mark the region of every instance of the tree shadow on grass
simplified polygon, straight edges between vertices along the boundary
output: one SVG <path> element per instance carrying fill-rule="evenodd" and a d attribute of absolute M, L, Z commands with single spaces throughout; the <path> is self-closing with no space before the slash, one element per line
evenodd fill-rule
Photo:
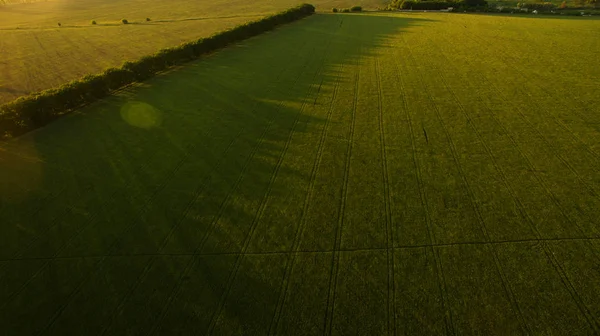
<path fill-rule="evenodd" d="M 402 18 L 388 15 L 327 15 L 321 14 L 231 47 L 199 61 L 130 89 L 0 147 L 0 204 L 1 226 L 0 278 L 6 289 L 0 295 L 2 321 L 8 329 L 21 334 L 45 330 L 76 333 L 73 328 L 108 330 L 109 335 L 124 326 L 138 334 L 176 330 L 182 335 L 212 328 L 219 332 L 265 334 L 269 330 L 279 299 L 281 285 L 303 211 L 304 199 L 311 182 L 313 166 L 336 84 L 349 76 L 340 68 L 385 51 L 388 39 L 413 25 L 429 24 L 430 20 Z M 105 274 L 105 270 L 123 262 L 119 256 L 150 256 L 131 266 L 131 272 L 106 278 L 104 286 L 90 280 Z M 62 260 L 76 261 L 92 256 L 94 268 L 66 273 L 51 267 Z M 169 266 L 168 257 L 190 257 L 179 267 Z M 15 273 L 33 260 L 43 265 Z M 160 265 L 172 271 L 152 276 Z M 90 292 L 96 293 L 85 300 L 80 299 Z M 14 302 L 30 302 L 27 307 Z"/>

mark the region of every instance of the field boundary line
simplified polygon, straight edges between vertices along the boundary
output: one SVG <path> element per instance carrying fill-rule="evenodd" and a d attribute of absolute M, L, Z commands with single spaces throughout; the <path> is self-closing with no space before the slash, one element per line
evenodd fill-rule
<path fill-rule="evenodd" d="M 450 309 L 447 296 L 446 283 L 440 258 L 435 247 L 435 234 L 431 222 L 431 217 L 427 200 L 426 191 L 424 187 L 424 183 L 422 179 L 420 167 L 417 158 L 417 150 L 415 144 L 415 135 L 410 115 L 410 111 L 406 102 L 406 94 L 402 78 L 399 74 L 397 62 L 395 61 L 396 72 L 403 94 L 403 102 L 408 119 L 411 138 L 411 142 L 413 154 L 413 159 L 417 174 L 417 180 L 422 204 L 424 209 L 427 225 L 430 244 L 435 264 L 436 276 L 438 279 L 438 288 L 440 292 L 441 301 L 444 312 L 444 319 L 446 332 L 453 336 L 455 333 L 451 309 Z M 413 65 L 417 64 L 411 49 L 404 36 L 402 40 L 407 50 Z M 413 69 L 419 69 L 415 66 L 412 66 Z M 419 71 L 419 76 L 423 75 Z"/>
<path fill-rule="evenodd" d="M 386 145 L 384 125 L 383 100 L 382 88 L 379 61 L 375 57 L 375 70 L 378 94 L 379 122 L 382 165 L 382 179 L 385 197 L 384 201 L 386 217 L 386 233 L 388 280 L 388 316 L 387 320 L 388 328 L 388 334 L 396 335 L 396 317 L 395 270 L 394 253 L 393 249 L 394 245 L 394 234 L 392 222 L 390 187 L 389 184 L 389 173 L 387 163 Z"/>
<path fill-rule="evenodd" d="M 209 257 L 214 256 L 218 257 L 223 256 L 233 256 L 240 255 L 240 252 L 213 252 L 195 254 L 192 252 L 188 253 L 148 253 L 126 254 L 105 254 L 99 255 L 77 256 L 60 257 L 54 258 L 47 257 L 16 259 L 6 259 L 0 260 L 0 263 L 21 262 L 45 260 L 70 260 L 87 259 L 112 258 L 157 257 L 182 257 L 186 256 Z M 406 245 L 395 247 L 392 250 L 400 250 L 438 248 L 450 248 L 462 246 L 480 245 L 484 246 L 489 245 L 523 244 L 528 243 L 535 243 L 544 244 L 561 242 L 596 241 L 600 241 L 600 237 L 595 238 L 562 238 L 510 240 L 486 242 L 467 242 L 447 243 L 431 245 L 427 244 L 423 245 Z M 329 254 L 335 251 L 334 250 L 308 250 L 286 251 L 246 252 L 245 255 L 258 255 L 299 254 Z M 388 249 L 383 247 L 381 248 L 368 248 L 340 249 L 339 251 L 348 253 L 357 252 L 384 251 Z"/>
<path fill-rule="evenodd" d="M 316 178 L 322 157 L 324 145 L 331 121 L 331 117 L 333 113 L 333 109 L 341 77 L 338 77 L 335 83 L 330 104 L 328 109 L 326 121 L 320 137 L 315 160 L 313 165 L 306 195 L 304 201 L 301 219 L 296 231 L 292 245 L 291 250 L 293 252 L 297 251 L 302 241 L 302 235 L 304 232 L 307 214 L 311 203 L 311 199 L 313 195 Z M 278 301 L 275 312 L 270 325 L 268 335 L 273 335 L 275 329 L 277 329 L 286 300 L 288 291 L 290 278 L 293 272 L 297 255 L 296 253 L 292 253 L 286 264 L 283 281 L 280 287 L 280 291 Z M 323 78 L 313 104 L 316 104 L 323 82 Z M 326 48 L 330 53 L 329 48 L 331 44 L 331 38 Z M 326 58 L 324 56 L 322 69 Z M 345 66 L 342 63 L 341 68 Z"/>

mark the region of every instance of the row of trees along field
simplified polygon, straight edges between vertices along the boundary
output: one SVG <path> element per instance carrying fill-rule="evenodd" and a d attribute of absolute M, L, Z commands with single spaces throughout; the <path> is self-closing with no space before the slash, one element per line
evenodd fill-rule
<path fill-rule="evenodd" d="M 600 8 L 600 0 L 573 0 L 570 6 L 565 0 L 559 5 L 552 2 L 522 2 L 517 4 L 517 8 L 520 8 L 534 10 L 542 10 L 540 11 L 557 9 L 577 8 L 590 8 L 588 7 L 596 8 Z"/>
<path fill-rule="evenodd" d="M 557 15 L 561 10 L 565 10 L 574 9 L 583 9 L 600 8 L 600 0 L 573 0 L 569 3 L 566 1 L 559 3 L 544 1 L 521 2 L 517 3 L 512 3 L 500 1 L 491 1 L 494 3 L 488 5 L 487 0 L 447 0 L 443 1 L 435 0 L 393 0 L 389 6 L 389 9 L 436 10 L 451 8 L 458 10 L 477 9 L 481 11 L 493 11 L 499 8 L 509 11 L 516 9 L 545 12 L 553 12 L 557 10 Z"/>
<path fill-rule="evenodd" d="M 426 10 L 437 10 L 451 8 L 449 7 L 456 8 L 479 7 L 488 5 L 486 0 L 460 0 L 456 1 L 452 0 L 448 1 L 435 1 L 405 0 L 393 0 L 389 7 L 392 9 L 403 9 Z"/>

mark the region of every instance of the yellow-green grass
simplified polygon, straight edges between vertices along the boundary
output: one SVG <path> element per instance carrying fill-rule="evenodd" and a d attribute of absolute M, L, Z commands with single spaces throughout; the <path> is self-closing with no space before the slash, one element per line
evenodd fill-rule
<path fill-rule="evenodd" d="M 55 87 L 88 74 L 100 72 L 107 68 L 121 65 L 124 61 L 131 60 L 153 53 L 163 48 L 175 46 L 183 42 L 191 41 L 288 8 L 298 4 L 297 0 L 226 1 L 222 0 L 199 1 L 193 0 L 93 0 L 87 1 L 56 0 L 50 1 L 0 6 L 0 105 L 20 96 Z M 314 4 L 328 11 L 333 6 L 347 6 L 355 4 L 349 0 L 322 0 Z M 371 8 L 384 4 L 383 0 L 358 1 Z M 120 22 L 126 18 L 130 24 L 125 25 Z"/>
<path fill-rule="evenodd" d="M 600 120 L 597 89 L 600 69 L 593 66 L 600 46 L 596 34 L 600 21 L 419 13 L 415 14 L 319 14 L 222 51 L 182 69 L 158 77 L 5 144 L 0 151 L 0 323 L 5 334 L 87 334 L 91 330 L 108 334 L 320 334 L 591 335 L 598 332 L 600 292 Z"/>

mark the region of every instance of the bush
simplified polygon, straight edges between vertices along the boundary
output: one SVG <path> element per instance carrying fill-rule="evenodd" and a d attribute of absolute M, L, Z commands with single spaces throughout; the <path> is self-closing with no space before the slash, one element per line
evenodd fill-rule
<path fill-rule="evenodd" d="M 60 27 L 63 25 L 59 22 L 58 25 Z"/>
<path fill-rule="evenodd" d="M 418 1 L 409 0 L 403 1 L 400 5 L 400 9 L 428 10 L 437 10 L 446 9 L 450 7 L 456 7 L 457 3 L 448 2 L 434 1 Z"/>
<path fill-rule="evenodd" d="M 146 18 L 146 22 L 148 22 L 152 20 L 150 18 Z"/>
<path fill-rule="evenodd" d="M 338 9 L 337 8 L 333 8 L 332 11 L 334 13 L 338 13 Z"/>
<path fill-rule="evenodd" d="M 0 106 L 0 138 L 12 137 L 44 125 L 51 121 L 72 110 L 107 96 L 111 92 L 131 83 L 144 80 L 165 69 L 170 66 L 188 61 L 226 46 L 273 29 L 280 25 L 297 20 L 315 13 L 315 6 L 305 4 L 277 14 L 269 16 L 257 21 L 247 23 L 211 36 L 187 43 L 182 44 L 177 47 L 164 49 L 152 55 L 146 56 L 132 62 L 125 62 L 121 68 L 111 68 L 98 75 L 88 75 L 79 80 L 65 84 L 58 88 L 45 91 L 25 97 L 20 98 L 7 104 Z M 124 19 L 123 24 L 129 23 Z"/>
<path fill-rule="evenodd" d="M 362 7 L 360 6 L 354 6 L 350 8 L 350 11 L 353 12 L 360 12 L 362 11 Z"/>
<path fill-rule="evenodd" d="M 556 5 L 550 2 L 542 2 L 538 3 L 518 3 L 517 6 L 518 8 L 532 10 L 545 11 L 549 11 L 556 8 Z"/>
<path fill-rule="evenodd" d="M 346 8 L 344 9 L 342 9 L 341 12 L 346 13 L 350 13 L 350 9 Z"/>
<path fill-rule="evenodd" d="M 123 19 L 120 21 L 124 24 L 128 24 L 129 23 L 127 19 Z"/>
<path fill-rule="evenodd" d="M 91 23 L 92 25 L 96 25 L 98 23 L 94 20 L 92 20 Z"/>
<path fill-rule="evenodd" d="M 483 7 L 487 6 L 487 1 L 485 0 L 463 0 L 458 2 L 460 8 L 461 7 Z"/>

